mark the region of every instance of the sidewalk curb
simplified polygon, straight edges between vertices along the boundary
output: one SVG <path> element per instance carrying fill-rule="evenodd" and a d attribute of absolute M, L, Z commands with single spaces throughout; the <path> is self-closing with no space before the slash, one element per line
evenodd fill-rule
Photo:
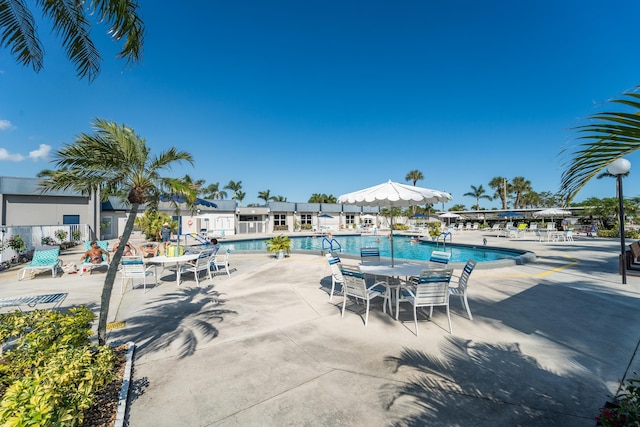
<path fill-rule="evenodd" d="M 133 357 L 135 346 L 135 342 L 127 342 L 128 348 L 126 356 L 126 363 L 123 378 L 122 386 L 120 390 L 114 427 L 123 427 L 125 419 L 127 406 L 128 394 L 131 381 L 131 377 L 133 361 Z"/>

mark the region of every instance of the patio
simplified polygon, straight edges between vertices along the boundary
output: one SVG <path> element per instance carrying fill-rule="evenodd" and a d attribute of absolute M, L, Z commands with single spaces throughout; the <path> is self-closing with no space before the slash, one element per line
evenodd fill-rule
<path fill-rule="evenodd" d="M 521 266 L 474 271 L 470 281 L 469 300 L 474 319 L 470 321 L 457 300 L 451 302 L 454 335 L 448 334 L 445 314 L 435 309 L 433 321 L 419 321 L 420 337 L 413 335 L 412 317 L 405 325 L 382 313 L 380 302 L 372 305 L 367 328 L 359 314 L 349 310 L 340 318 L 341 295 L 327 301 L 331 285 L 329 265 L 321 255 L 294 255 L 282 261 L 263 255 L 234 254 L 231 261 L 236 271 L 230 277 L 219 275 L 199 288 L 190 279 L 177 288 L 174 281 L 167 281 L 145 293 L 140 290 L 113 293 L 110 321 L 126 321 L 125 328 L 110 330 L 110 341 L 136 341 L 137 347 L 128 424 L 138 426 L 175 425 L 421 425 L 593 425 L 598 408 L 615 392 L 638 343 L 640 277 L 628 277 L 629 285 L 621 285 L 617 269 L 619 241 L 581 238 L 571 245 L 497 239 L 486 232 L 457 235 L 455 241 L 471 243 L 487 238 L 493 244 L 525 248 L 537 252 L 538 262 Z M 98 305 L 104 273 L 90 276 L 65 275 L 56 279 L 42 275 L 16 284 L 15 273 L 0 273 L 0 297 L 59 292 L 70 292 L 62 308 L 75 304 Z M 630 368 L 640 368 L 635 359 Z"/>

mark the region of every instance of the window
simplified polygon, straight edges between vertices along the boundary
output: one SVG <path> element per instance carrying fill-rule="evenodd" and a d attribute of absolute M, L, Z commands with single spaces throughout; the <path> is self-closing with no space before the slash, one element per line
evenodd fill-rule
<path fill-rule="evenodd" d="M 80 215 L 63 215 L 63 224 L 67 225 L 76 224 L 80 224 Z"/>
<path fill-rule="evenodd" d="M 348 224 L 354 224 L 355 222 L 355 215 L 351 214 L 347 214 L 345 217 L 345 223 Z"/>
<path fill-rule="evenodd" d="M 300 219 L 301 224 L 306 224 L 311 225 L 312 223 L 312 219 L 311 221 L 312 215 L 310 214 L 301 214 L 301 221 Z"/>
<path fill-rule="evenodd" d="M 287 225 L 286 218 L 286 214 L 274 214 L 273 216 L 274 222 L 274 226 L 285 226 Z"/>

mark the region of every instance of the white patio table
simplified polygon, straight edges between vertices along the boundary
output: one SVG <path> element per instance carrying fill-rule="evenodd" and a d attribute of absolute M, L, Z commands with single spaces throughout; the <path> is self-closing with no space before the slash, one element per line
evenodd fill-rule
<path fill-rule="evenodd" d="M 180 284 L 180 278 L 181 276 L 180 265 L 188 263 L 197 259 L 199 255 L 198 253 L 193 253 L 175 257 L 168 257 L 164 255 L 144 259 L 146 263 L 157 264 L 162 265 L 163 271 L 169 266 L 175 266 L 176 270 L 176 283 L 178 287 Z"/>
<path fill-rule="evenodd" d="M 421 263 L 423 264 L 401 262 L 403 263 L 395 263 L 393 267 L 388 263 L 366 263 L 359 266 L 361 272 L 369 275 L 380 276 L 385 276 L 390 278 L 393 280 L 387 282 L 389 294 L 393 296 L 395 293 L 395 301 L 399 300 L 400 278 L 404 277 L 406 281 L 411 276 L 419 276 L 422 270 L 447 268 L 445 266 L 439 263 Z M 394 282 L 394 278 L 398 280 Z"/>

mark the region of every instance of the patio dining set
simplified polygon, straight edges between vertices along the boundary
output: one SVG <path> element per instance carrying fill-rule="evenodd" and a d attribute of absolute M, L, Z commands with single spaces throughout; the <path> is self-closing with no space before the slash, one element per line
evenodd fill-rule
<path fill-rule="evenodd" d="M 361 248 L 361 263 L 356 266 L 344 266 L 336 253 L 326 254 L 331 271 L 332 284 L 329 298 L 332 302 L 337 283 L 342 286 L 343 299 L 341 313 L 343 318 L 348 300 L 354 299 L 357 306 L 362 301 L 365 306 L 364 323 L 367 327 L 371 301 L 378 297 L 383 298 L 383 312 L 388 313 L 398 321 L 400 313 L 400 303 L 407 303 L 412 306 L 416 337 L 418 335 L 418 309 L 429 308 L 428 318 L 432 319 L 434 307 L 445 307 L 448 323 L 448 331 L 452 333 L 451 317 L 449 307 L 450 296 L 458 296 L 469 319 L 473 320 L 467 297 L 468 279 L 476 264 L 475 260 L 469 259 L 459 277 L 453 276 L 453 268 L 447 268 L 451 253 L 434 250 L 427 264 L 404 262 L 392 264 L 381 262 L 378 247 Z"/>

